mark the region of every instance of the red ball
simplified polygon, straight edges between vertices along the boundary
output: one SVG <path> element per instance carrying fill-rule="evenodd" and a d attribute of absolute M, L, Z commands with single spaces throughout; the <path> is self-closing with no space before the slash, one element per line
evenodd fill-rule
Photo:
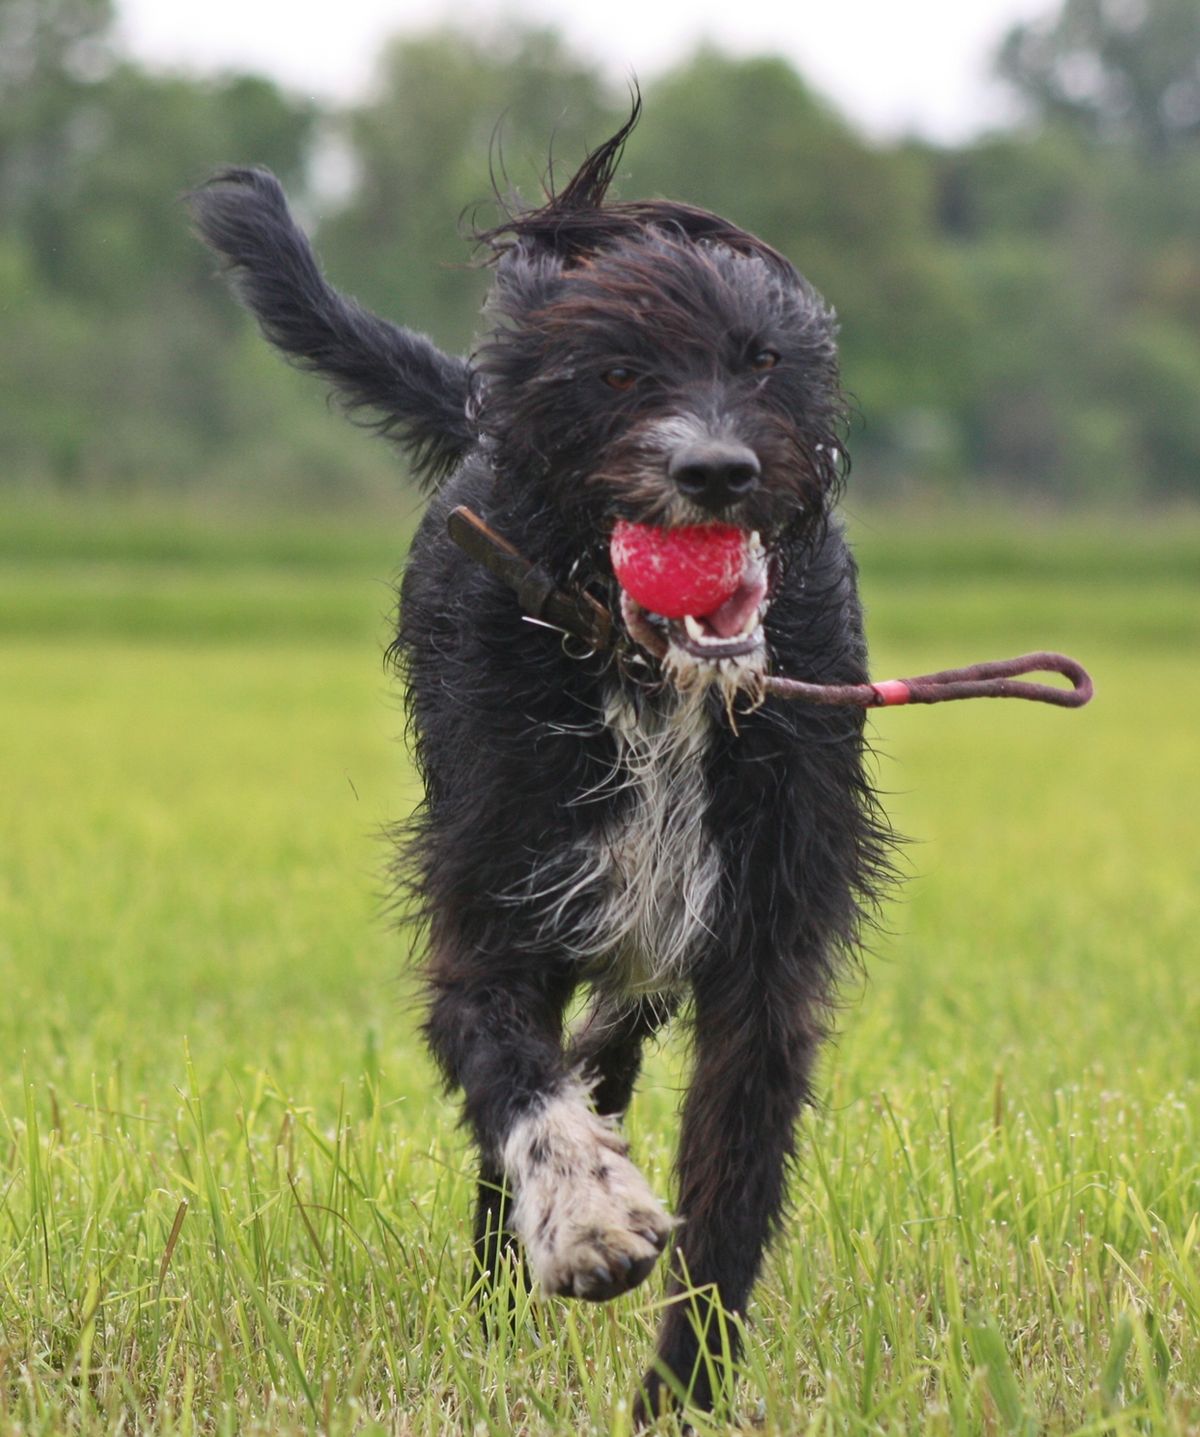
<path fill-rule="evenodd" d="M 744 530 L 718 523 L 672 528 L 642 525 L 618 519 L 613 531 L 610 548 L 613 569 L 621 586 L 642 608 L 666 618 L 709 615 L 737 591 L 745 568 L 747 539 Z"/>

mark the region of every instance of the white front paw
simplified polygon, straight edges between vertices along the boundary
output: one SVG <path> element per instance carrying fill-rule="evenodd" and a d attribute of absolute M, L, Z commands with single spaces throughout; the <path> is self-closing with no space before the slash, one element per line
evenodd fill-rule
<path fill-rule="evenodd" d="M 515 1193 L 511 1224 L 523 1243 L 532 1275 L 542 1291 L 597 1301 L 609 1299 L 637 1286 L 649 1274 L 675 1223 L 626 1154 L 626 1146 L 612 1124 L 597 1116 L 587 1104 L 585 1087 L 574 1083 L 514 1126 L 504 1149 L 504 1166 Z"/>

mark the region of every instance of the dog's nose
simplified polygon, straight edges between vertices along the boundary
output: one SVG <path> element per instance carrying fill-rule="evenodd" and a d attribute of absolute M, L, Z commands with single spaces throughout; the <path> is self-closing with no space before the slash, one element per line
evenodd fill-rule
<path fill-rule="evenodd" d="M 717 510 L 731 505 L 759 486 L 761 467 L 755 452 L 740 444 L 716 440 L 683 446 L 672 455 L 668 465 L 668 475 L 682 494 L 706 509 Z"/>

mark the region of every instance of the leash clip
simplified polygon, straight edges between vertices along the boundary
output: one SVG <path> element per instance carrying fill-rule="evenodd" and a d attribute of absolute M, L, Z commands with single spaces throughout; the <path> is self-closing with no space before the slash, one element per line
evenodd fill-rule
<path fill-rule="evenodd" d="M 574 660 L 585 660 L 594 656 L 599 650 L 593 646 L 585 646 L 581 652 L 574 652 L 569 645 L 571 640 L 587 645 L 583 637 L 561 626 L 536 617 L 528 612 L 521 616 L 523 622 L 561 635 L 561 649 L 565 656 Z"/>
<path fill-rule="evenodd" d="M 581 635 L 575 634 L 564 630 L 561 642 L 561 650 L 567 658 L 577 661 L 584 661 L 594 656 L 599 651 L 595 647 L 588 645 Z M 581 652 L 573 651 L 571 644 L 572 640 L 581 647 Z"/>

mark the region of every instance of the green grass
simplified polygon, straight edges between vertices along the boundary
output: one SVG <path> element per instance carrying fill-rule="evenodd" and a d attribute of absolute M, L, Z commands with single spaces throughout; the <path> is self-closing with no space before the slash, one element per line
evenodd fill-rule
<path fill-rule="evenodd" d="M 399 712 L 379 662 L 403 512 L 389 526 L 63 513 L 0 514 L 0 1399 L 0 1433 L 626 1433 L 628 1393 L 649 1350 L 660 1285 L 601 1309 L 520 1300 L 514 1333 L 484 1342 L 473 1315 L 468 1276 L 469 1153 L 415 1039 L 405 939 L 387 925 L 379 829 L 412 801 Z M 822 1066 L 823 1109 L 809 1118 L 793 1214 L 758 1291 L 734 1406 L 700 1431 L 1187 1433 L 1200 1431 L 1200 990 L 1196 977 L 1195 729 L 1200 705 L 1200 532 L 1192 522 L 1160 530 L 904 522 L 894 517 L 858 523 L 879 676 L 1052 645 L 1070 649 L 1094 669 L 1099 697 L 1083 714 L 996 703 L 895 711 L 878 717 L 879 774 L 914 870 Z M 629 1122 L 635 1153 L 665 1191 L 686 1058 L 670 1040 L 652 1063 Z"/>

